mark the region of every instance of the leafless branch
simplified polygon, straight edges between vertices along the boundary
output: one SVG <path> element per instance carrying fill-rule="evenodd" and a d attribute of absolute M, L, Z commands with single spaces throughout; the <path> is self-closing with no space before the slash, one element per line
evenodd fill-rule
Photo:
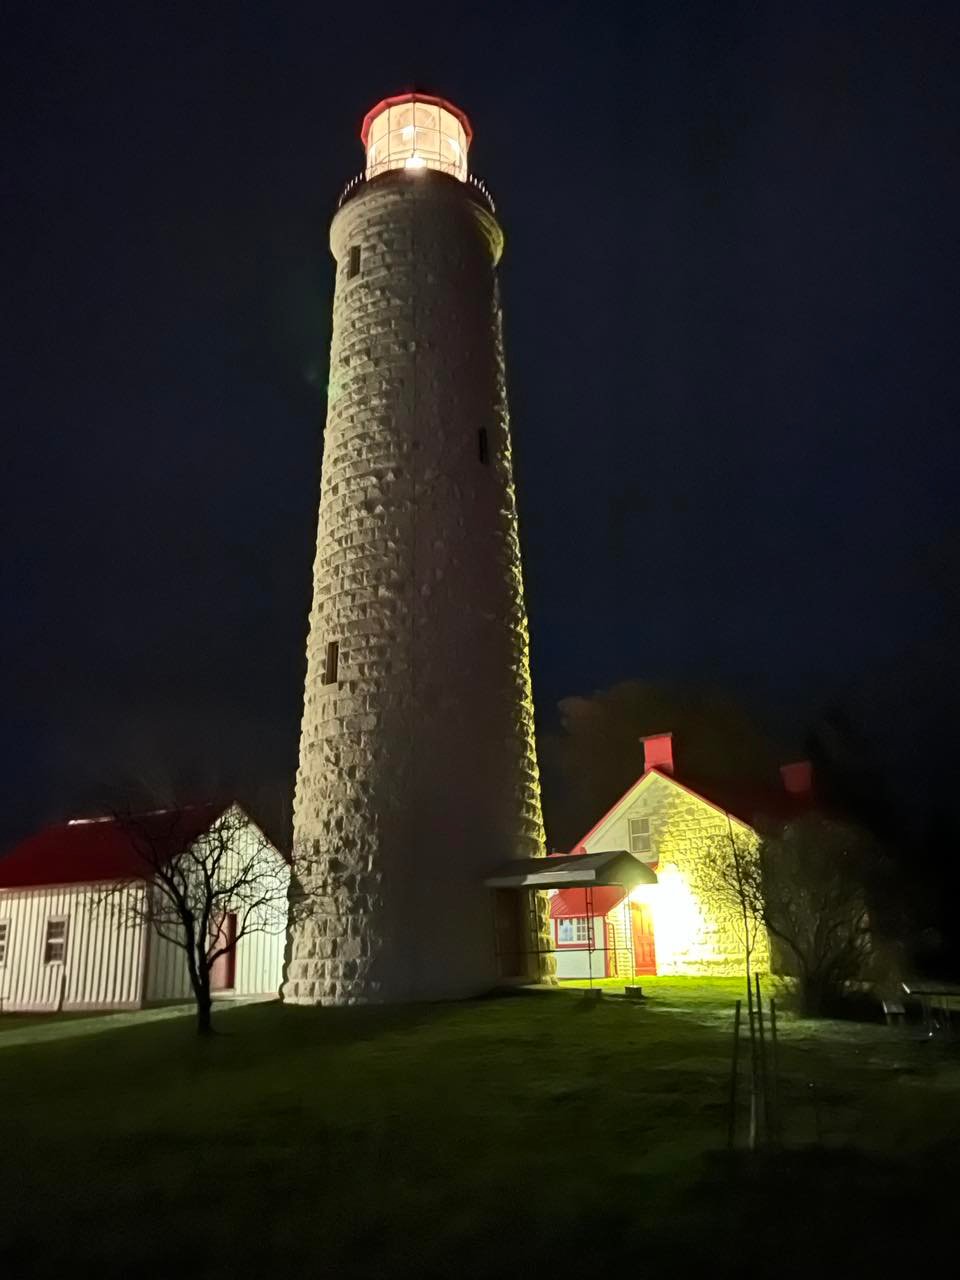
<path fill-rule="evenodd" d="M 98 896 L 98 901 L 116 906 L 183 952 L 197 1006 L 199 1029 L 210 1030 L 211 972 L 213 965 L 244 937 L 257 932 L 277 932 L 286 925 L 287 868 L 270 842 L 236 805 L 219 810 L 175 809 L 144 813 L 114 812 L 113 819 L 121 825 L 140 865 L 127 880 L 111 882 Z M 227 940 L 222 924 L 228 912 L 236 917 L 236 933 Z"/>

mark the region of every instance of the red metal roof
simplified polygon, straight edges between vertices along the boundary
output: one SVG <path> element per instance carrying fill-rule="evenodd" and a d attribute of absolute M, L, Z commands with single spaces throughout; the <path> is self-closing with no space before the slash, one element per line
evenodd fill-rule
<path fill-rule="evenodd" d="M 126 819 L 115 818 L 80 820 L 47 827 L 22 841 L 0 860 L 0 889 L 95 882 L 120 879 L 148 878 L 152 872 L 141 850 L 156 850 L 165 857 L 174 858 L 210 827 L 226 806 L 218 803 L 174 810 L 159 811 Z"/>
<path fill-rule="evenodd" d="M 557 891 L 550 900 L 550 915 L 552 919 L 589 916 L 605 916 L 624 900 L 627 891 L 621 886 L 598 886 L 589 891 L 585 888 L 570 888 Z"/>
<path fill-rule="evenodd" d="M 415 101 L 445 109 L 463 125 L 468 148 L 472 141 L 473 135 L 472 127 L 466 113 L 444 98 L 414 91 L 383 98 L 365 114 L 361 130 L 361 140 L 365 148 L 370 127 L 374 119 L 389 107 Z"/>

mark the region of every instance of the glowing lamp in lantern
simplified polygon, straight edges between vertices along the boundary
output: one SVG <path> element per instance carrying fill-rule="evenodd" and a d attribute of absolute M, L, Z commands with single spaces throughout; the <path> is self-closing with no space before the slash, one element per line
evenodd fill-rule
<path fill-rule="evenodd" d="M 368 179 L 391 169 L 432 169 L 447 173 L 461 181 L 467 180 L 467 155 L 473 131 L 465 113 L 446 100 L 438 97 L 413 92 L 384 99 L 369 111 L 363 121 L 361 136 L 366 152 L 366 175 Z"/>

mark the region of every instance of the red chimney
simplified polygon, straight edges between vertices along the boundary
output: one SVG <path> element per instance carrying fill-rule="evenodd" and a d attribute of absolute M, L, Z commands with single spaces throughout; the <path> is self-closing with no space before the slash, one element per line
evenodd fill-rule
<path fill-rule="evenodd" d="M 810 795 L 812 791 L 813 779 L 812 763 L 808 761 L 800 761 L 780 766 L 780 771 L 784 787 L 787 793 L 794 797 L 805 797 Z"/>
<path fill-rule="evenodd" d="M 672 775 L 674 771 L 672 733 L 645 736 L 640 739 L 644 749 L 644 773 L 654 768 L 664 773 Z"/>

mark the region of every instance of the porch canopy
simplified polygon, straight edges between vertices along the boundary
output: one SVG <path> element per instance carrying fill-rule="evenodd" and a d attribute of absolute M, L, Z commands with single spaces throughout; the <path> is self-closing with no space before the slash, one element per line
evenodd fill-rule
<path fill-rule="evenodd" d="M 657 876 L 646 863 L 627 851 L 618 850 L 588 854 L 555 856 L 511 861 L 503 865 L 483 883 L 489 888 L 526 888 L 540 890 L 562 889 L 577 887 L 617 886 L 627 890 L 641 884 L 657 884 Z"/>

